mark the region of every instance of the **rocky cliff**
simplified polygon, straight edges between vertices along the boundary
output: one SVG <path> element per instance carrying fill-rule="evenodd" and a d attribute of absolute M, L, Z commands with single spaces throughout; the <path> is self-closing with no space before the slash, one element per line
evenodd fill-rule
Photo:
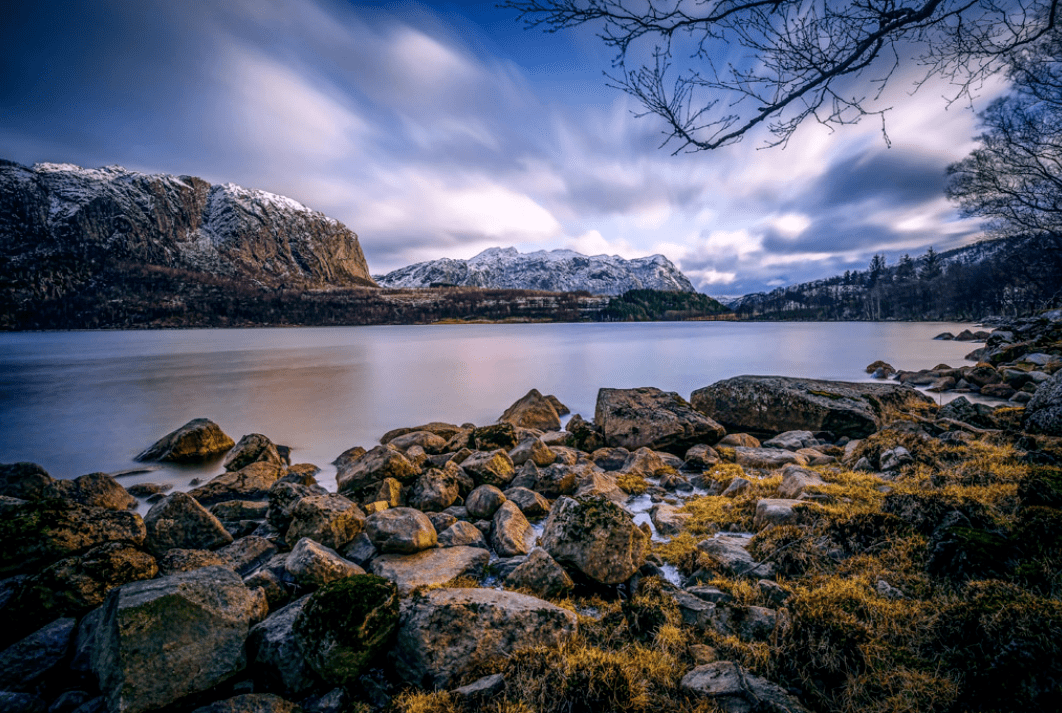
<path fill-rule="evenodd" d="M 58 297 L 123 264 L 173 268 L 270 288 L 323 289 L 373 284 L 357 236 L 343 224 L 288 198 L 231 184 L 213 185 L 197 177 L 139 173 L 115 166 L 87 169 L 67 164 L 37 164 L 31 167 L 0 160 L 0 275 L 0 289 L 13 301 Z"/>
<path fill-rule="evenodd" d="M 440 284 L 505 289 L 528 289 L 558 292 L 586 291 L 593 294 L 616 295 L 635 289 L 694 292 L 692 284 L 665 256 L 657 255 L 629 260 L 614 256 L 586 256 L 570 250 L 540 251 L 520 254 L 515 248 L 490 248 L 468 260 L 442 259 L 415 264 L 375 278 L 381 286 L 398 288 L 427 287 Z"/>

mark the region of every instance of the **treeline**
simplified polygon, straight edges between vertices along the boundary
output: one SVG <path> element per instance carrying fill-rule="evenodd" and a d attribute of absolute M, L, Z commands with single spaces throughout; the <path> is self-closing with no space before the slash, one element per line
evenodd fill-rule
<path fill-rule="evenodd" d="M 632 290 L 610 300 L 608 305 L 597 318 L 601 321 L 676 321 L 712 318 L 731 313 L 729 309 L 714 299 L 703 294 L 686 292 L 670 292 L 640 289 Z"/>
<path fill-rule="evenodd" d="M 771 292 L 747 296 L 734 306 L 740 319 L 827 320 L 974 320 L 990 315 L 1021 316 L 1032 314 L 1057 305 L 1062 297 L 1062 235 L 1042 236 L 1006 239 L 941 253 L 931 250 L 917 259 L 905 255 L 894 265 L 887 265 L 884 255 L 875 255 L 866 271 L 847 272 L 841 276 L 777 289 Z"/>

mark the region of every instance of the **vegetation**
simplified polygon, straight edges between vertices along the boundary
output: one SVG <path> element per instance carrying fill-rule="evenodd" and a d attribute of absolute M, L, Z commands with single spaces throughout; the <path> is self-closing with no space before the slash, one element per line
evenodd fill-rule
<path fill-rule="evenodd" d="M 602 321 L 669 321 L 716 318 L 729 314 L 730 310 L 712 298 L 700 293 L 678 292 L 669 292 L 653 290 L 632 290 L 612 299 L 596 318 Z"/>

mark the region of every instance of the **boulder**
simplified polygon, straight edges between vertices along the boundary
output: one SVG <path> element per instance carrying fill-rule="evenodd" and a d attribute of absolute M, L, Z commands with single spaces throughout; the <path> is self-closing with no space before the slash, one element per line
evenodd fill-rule
<path fill-rule="evenodd" d="M 382 553 L 410 554 L 436 546 L 437 542 L 437 534 L 427 516 L 413 508 L 400 507 L 388 509 L 371 515 L 366 520 L 365 531 L 375 547 Z"/>
<path fill-rule="evenodd" d="M 239 470 L 255 462 L 265 462 L 280 466 L 286 465 L 285 459 L 280 455 L 275 444 L 267 437 L 261 434 L 249 434 L 243 436 L 228 454 L 223 463 L 224 470 L 229 471 Z"/>
<path fill-rule="evenodd" d="M 419 446 L 428 454 L 438 454 L 444 452 L 448 439 L 429 431 L 411 431 L 394 437 L 387 441 L 387 445 L 404 452 L 415 446 Z"/>
<path fill-rule="evenodd" d="M 699 444 L 690 448 L 686 453 L 683 468 L 689 470 L 705 470 L 719 463 L 720 459 L 718 454 L 715 449 L 705 444 Z"/>
<path fill-rule="evenodd" d="M 277 695 L 268 693 L 245 693 L 205 705 L 195 709 L 192 713 L 302 713 L 302 707 Z"/>
<path fill-rule="evenodd" d="M 599 427 L 584 420 L 579 414 L 575 414 L 564 427 L 569 435 L 566 439 L 567 444 L 585 452 L 592 452 L 606 445 Z"/>
<path fill-rule="evenodd" d="M 517 650 L 537 646 L 559 646 L 574 635 L 577 626 L 575 613 L 530 596 L 511 592 L 485 589 L 436 589 L 403 604 L 397 641 L 393 654 L 397 673 L 409 683 L 430 688 L 444 688 L 476 667 L 495 662 Z"/>
<path fill-rule="evenodd" d="M 246 576 L 271 559 L 277 552 L 277 546 L 267 539 L 263 537 L 251 535 L 237 540 L 231 544 L 221 548 L 215 552 L 229 566 L 242 576 Z"/>
<path fill-rule="evenodd" d="M 188 695 L 207 690 L 221 683 L 245 667 L 244 645 L 251 624 L 264 616 L 266 604 L 261 590 L 249 590 L 232 570 L 222 567 L 208 567 L 152 580 L 127 584 L 110 592 L 103 606 L 92 664 L 110 711 L 117 713 L 138 713 L 164 707 Z"/>
<path fill-rule="evenodd" d="M 182 549 L 178 548 L 169 550 L 157 560 L 159 573 L 165 576 L 189 571 L 208 566 L 228 566 L 226 560 L 221 556 L 211 551 L 198 549 Z"/>
<path fill-rule="evenodd" d="M 774 470 L 792 464 L 803 466 L 808 465 L 808 460 L 805 456 L 788 450 L 773 448 L 756 448 L 734 447 L 735 462 L 739 465 L 748 468 L 767 470 Z"/>
<path fill-rule="evenodd" d="M 442 422 L 431 422 L 420 426 L 393 429 L 384 434 L 380 439 L 380 443 L 385 445 L 395 438 L 415 431 L 432 433 L 448 441 L 464 429 L 454 424 Z"/>
<path fill-rule="evenodd" d="M 498 508 L 493 517 L 490 539 L 493 550 L 501 557 L 510 557 L 527 554 L 534 546 L 536 538 L 535 531 L 521 511 L 514 503 L 506 501 Z"/>
<path fill-rule="evenodd" d="M 330 493 L 325 495 L 314 495 L 300 499 L 290 510 L 291 522 L 285 534 L 285 540 L 289 543 L 297 542 L 302 538 L 308 538 L 326 547 L 333 549 L 341 548 L 353 540 L 363 530 L 366 518 L 357 505 L 342 495 Z"/>
<path fill-rule="evenodd" d="M 213 478 L 206 483 L 192 490 L 188 494 L 207 507 L 230 500 L 261 501 L 268 499 L 270 489 L 282 474 L 282 468 L 275 464 L 264 462 L 255 462 L 238 471 L 226 472 Z"/>
<path fill-rule="evenodd" d="M 762 447 L 767 448 L 777 448 L 796 452 L 803 448 L 817 445 L 818 441 L 810 431 L 802 430 L 795 430 L 781 433 L 768 440 L 762 442 Z"/>
<path fill-rule="evenodd" d="M 59 666 L 68 656 L 77 626 L 76 620 L 72 618 L 60 618 L 0 652 L 0 691 L 32 691 L 36 683 L 44 678 Z"/>
<path fill-rule="evenodd" d="M 317 588 L 338 580 L 358 574 L 364 574 L 364 570 L 360 567 L 342 557 L 332 549 L 304 537 L 298 541 L 286 559 L 285 569 L 299 585 L 309 588 Z"/>
<path fill-rule="evenodd" d="M 490 452 L 475 452 L 461 463 L 462 468 L 472 477 L 476 485 L 493 485 L 499 487 L 504 487 L 512 481 L 516 472 L 512 461 L 505 450 L 498 449 Z"/>
<path fill-rule="evenodd" d="M 720 440 L 725 434 L 724 428 L 707 416 L 697 411 L 675 392 L 664 392 L 651 386 L 632 389 L 599 389 L 594 422 L 601 429 L 606 445 L 623 447 L 632 450 L 642 447 L 682 454 L 692 446 L 701 443 L 711 445 Z"/>
<path fill-rule="evenodd" d="M 778 491 L 782 498 L 796 499 L 809 487 L 826 485 L 817 472 L 808 469 L 797 465 L 786 465 L 782 472 L 783 479 Z"/>
<path fill-rule="evenodd" d="M 1027 432 L 1053 436 L 1062 436 L 1062 370 L 1059 370 L 1048 380 L 1040 384 L 1036 389 L 1031 400 L 1026 405 L 1023 420 L 1023 427 Z"/>
<path fill-rule="evenodd" d="M 459 466 L 450 461 L 442 469 L 432 468 L 420 476 L 414 484 L 411 493 L 407 496 L 408 505 L 422 511 L 441 511 L 453 504 L 459 496 L 460 492 L 458 471 Z"/>
<path fill-rule="evenodd" d="M 562 596 L 574 587 L 574 582 L 564 569 L 542 548 L 536 547 L 530 551 L 525 561 L 512 570 L 505 579 L 505 586 L 511 589 L 523 589 L 538 597 L 547 598 L 556 598 Z"/>
<path fill-rule="evenodd" d="M 488 549 L 488 545 L 481 531 L 472 523 L 465 521 L 457 521 L 438 534 L 438 546 L 444 548 L 467 546 Z"/>
<path fill-rule="evenodd" d="M 680 508 L 666 503 L 658 503 L 651 508 L 649 512 L 651 521 L 659 534 L 666 537 L 676 535 L 684 529 L 686 523 L 692 516 L 692 514 L 680 512 Z"/>
<path fill-rule="evenodd" d="M 560 429 L 561 425 L 560 418 L 552 402 L 541 394 L 537 389 L 531 389 L 528 393 L 510 406 L 498 420 L 520 428 L 537 429 L 543 431 L 554 431 Z"/>
<path fill-rule="evenodd" d="M 893 384 L 868 384 L 769 376 L 738 376 L 694 391 L 690 399 L 694 408 L 718 421 L 730 431 L 745 431 L 778 433 L 791 430 L 824 431 L 851 438 L 862 438 L 880 429 L 885 411 L 890 409 L 902 411 L 923 404 L 934 404 L 931 398 L 912 388 Z"/>
<path fill-rule="evenodd" d="M 634 523 L 630 515 L 622 507 L 604 498 L 580 500 L 562 497 L 555 504 L 546 522 L 542 538 L 542 546 L 554 559 L 567 568 L 574 569 L 595 582 L 608 585 L 621 583 L 630 578 L 643 564 L 649 548 L 648 538 Z"/>
<path fill-rule="evenodd" d="M 649 448 L 642 447 L 629 454 L 625 461 L 619 469 L 621 472 L 646 477 L 653 477 L 667 466 L 662 456 Z"/>
<path fill-rule="evenodd" d="M 722 661 L 697 666 L 684 676 L 680 683 L 681 689 L 688 694 L 710 699 L 719 709 L 728 713 L 806 713 L 806 709 L 780 686 L 753 674 L 735 663 Z"/>
<path fill-rule="evenodd" d="M 43 491 L 42 498 L 60 498 L 70 500 L 79 504 L 116 510 L 136 509 L 138 501 L 111 476 L 105 473 L 91 473 L 72 480 L 54 480 Z"/>
<path fill-rule="evenodd" d="M 538 437 L 524 439 L 508 453 L 514 466 L 520 466 L 529 461 L 533 462 L 537 466 L 544 467 L 553 463 L 557 458 L 556 453 L 552 450 Z"/>
<path fill-rule="evenodd" d="M 357 496 L 368 487 L 387 478 L 392 478 L 403 484 L 412 482 L 420 473 L 409 460 L 398 450 L 389 446 L 377 446 L 356 459 L 337 467 L 337 484 L 339 492 L 345 494 L 352 493 Z"/>
<path fill-rule="evenodd" d="M 768 579 L 774 576 L 774 567 L 769 563 L 760 563 L 755 561 L 747 550 L 750 541 L 747 537 L 719 535 L 713 538 L 698 543 L 697 547 L 718 562 L 722 569 L 731 576 L 758 579 Z"/>
<path fill-rule="evenodd" d="M 503 493 L 505 497 L 516 504 L 524 514 L 525 516 L 530 518 L 539 517 L 548 513 L 550 509 L 550 502 L 542 495 L 532 490 L 522 487 L 511 487 Z"/>
<path fill-rule="evenodd" d="M 294 623 L 309 602 L 310 595 L 306 595 L 274 612 L 250 630 L 247 645 L 249 661 L 256 683 L 266 690 L 276 691 L 285 695 L 297 696 L 306 692 L 317 684 L 318 678 L 306 659 L 298 640 L 294 634 Z"/>
<path fill-rule="evenodd" d="M 37 464 L 28 462 L 18 462 L 9 464 L 0 464 L 0 496 L 15 498 L 23 500 L 38 500 L 44 497 L 44 491 L 54 480 L 43 467 Z"/>
<path fill-rule="evenodd" d="M 959 396 L 941 407 L 937 414 L 937 420 L 948 419 L 957 421 L 981 428 L 993 428 L 997 426 L 993 413 L 994 409 L 984 404 L 972 403 L 963 396 Z"/>
<path fill-rule="evenodd" d="M 207 418 L 197 418 L 163 437 L 135 458 L 140 461 L 195 462 L 228 452 L 236 444 L 217 424 Z"/>
<path fill-rule="evenodd" d="M 772 526 L 797 523 L 800 514 L 799 507 L 804 505 L 804 501 L 792 499 L 761 499 L 757 503 L 753 524 L 753 529 L 758 531 Z"/>
<path fill-rule="evenodd" d="M 574 496 L 580 498 L 602 497 L 619 504 L 625 503 L 628 497 L 628 493 L 619 487 L 617 479 L 613 475 L 593 470 L 589 470 L 582 473 L 577 482 L 577 486 Z"/>
<path fill-rule="evenodd" d="M 569 466 L 554 463 L 546 468 L 538 469 L 533 487 L 534 490 L 548 497 L 553 498 L 563 495 L 572 495 L 575 491 L 579 480 L 585 475 L 592 471 L 593 467 L 589 465 Z"/>
<path fill-rule="evenodd" d="M 316 484 L 307 485 L 282 479 L 270 486 L 268 493 L 268 508 L 266 514 L 267 522 L 281 532 L 285 532 L 291 524 L 292 519 L 291 510 L 303 498 L 319 495 L 327 495 L 328 491 Z M 212 510 L 219 506 L 212 506 Z"/>
<path fill-rule="evenodd" d="M 379 659 L 390 643 L 398 624 L 399 600 L 395 584 L 374 575 L 359 575 L 335 582 L 316 592 L 295 619 L 293 629 L 297 643 L 313 670 L 328 684 L 348 686 L 355 684 L 363 672 Z"/>
<path fill-rule="evenodd" d="M 469 435 L 469 447 L 478 451 L 492 451 L 500 449 L 506 451 L 513 449 L 521 441 L 512 423 L 502 422 L 496 424 L 472 429 Z"/>
<path fill-rule="evenodd" d="M 401 555 L 391 554 L 379 556 L 372 560 L 370 567 L 372 573 L 395 583 L 400 596 L 405 597 L 419 587 L 445 585 L 460 577 L 481 578 L 490 559 L 490 553 L 486 549 L 468 546 L 456 546 L 439 549 L 426 550 L 410 555 Z"/>
<path fill-rule="evenodd" d="M 156 556 L 161 556 L 167 551 L 175 548 L 212 550 L 233 543 L 233 538 L 218 519 L 192 497 L 182 492 L 175 492 L 153 505 L 143 520 L 147 531 L 146 548 Z"/>
<path fill-rule="evenodd" d="M 465 507 L 470 517 L 477 520 L 492 518 L 497 510 L 507 499 L 500 489 L 492 485 L 481 485 L 471 491 L 465 500 Z"/>

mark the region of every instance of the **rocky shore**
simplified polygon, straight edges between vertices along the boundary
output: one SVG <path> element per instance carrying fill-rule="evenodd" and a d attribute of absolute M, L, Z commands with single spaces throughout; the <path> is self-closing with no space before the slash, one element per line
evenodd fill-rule
<path fill-rule="evenodd" d="M 104 473 L 57 481 L 31 462 L 0 466 L 0 712 L 65 713 L 264 713 L 372 711 L 868 711 L 1051 710 L 1062 704 L 1062 321 L 1049 315 L 1001 327 L 987 336 L 977 366 L 899 373 L 882 363 L 871 369 L 900 383 L 846 383 L 769 376 L 737 376 L 694 391 L 689 398 L 652 388 L 600 389 L 593 419 L 571 416 L 558 398 L 532 390 L 489 425 L 431 423 L 390 431 L 371 449 L 355 446 L 336 457 L 337 493 L 321 487 L 314 464 L 292 464 L 289 450 L 256 433 L 235 441 L 208 419 L 196 419 L 147 448 L 141 459 L 181 462 L 225 454 L 224 473 L 183 493 L 142 484 L 128 490 Z M 990 387 L 1003 383 L 1015 391 L 996 407 L 957 399 L 942 407 L 912 384 L 995 395 Z M 144 518 L 134 512 L 140 497 L 153 503 Z"/>

